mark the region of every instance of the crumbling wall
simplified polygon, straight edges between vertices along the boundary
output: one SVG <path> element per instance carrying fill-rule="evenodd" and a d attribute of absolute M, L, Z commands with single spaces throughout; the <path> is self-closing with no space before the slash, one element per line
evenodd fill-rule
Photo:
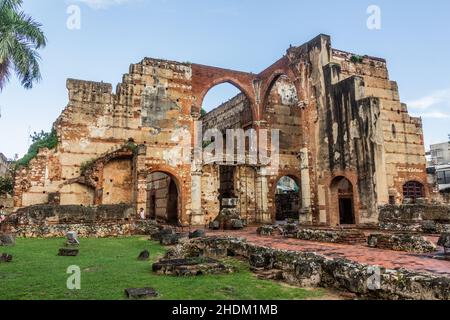
<path fill-rule="evenodd" d="M 377 193 L 379 203 L 389 204 L 389 197 L 393 197 L 398 205 L 403 202 L 403 186 L 406 182 L 415 181 L 422 183 L 425 187 L 426 196 L 430 195 L 427 185 L 425 152 L 422 125 L 421 119 L 412 117 L 408 114 L 407 106 L 401 102 L 397 83 L 389 79 L 386 61 L 382 59 L 364 56 L 360 57 L 353 54 L 333 49 L 333 60 L 341 65 L 341 77 L 345 78 L 356 75 L 361 77 L 364 81 L 365 96 L 377 97 L 380 102 L 380 110 L 381 132 L 384 148 L 384 155 L 380 161 L 386 164 L 377 168 Z"/>
<path fill-rule="evenodd" d="M 182 190 L 185 198 L 182 214 L 186 221 L 190 210 L 190 177 L 191 167 L 189 163 L 180 164 L 181 158 L 178 151 L 179 142 L 192 131 L 193 121 L 191 110 L 194 97 L 190 94 L 192 70 L 190 65 L 168 61 L 147 58 L 139 63 L 131 65 L 129 73 L 124 75 L 114 94 L 110 84 L 68 79 L 67 84 L 69 95 L 69 103 L 55 123 L 58 139 L 58 148 L 50 151 L 42 150 L 36 159 L 32 160 L 29 167 L 20 169 L 16 181 L 15 204 L 18 208 L 36 204 L 44 204 L 48 202 L 48 193 L 61 192 L 62 203 L 83 204 L 95 204 L 133 203 L 137 206 L 146 208 L 147 194 L 146 178 L 149 172 L 158 169 L 175 172 L 178 179 L 184 182 Z M 138 154 L 134 152 L 125 161 L 116 151 L 130 143 L 140 150 Z M 90 168 L 95 165 L 95 172 L 91 177 L 86 176 Z"/>
<path fill-rule="evenodd" d="M 20 209 L 12 215 L 8 217 L 7 223 L 11 226 L 13 232 L 20 237 L 65 237 L 67 232 L 71 231 L 75 231 L 81 236 L 107 237 L 109 236 L 130 235 L 133 230 L 132 222 L 134 214 L 134 208 L 128 205 L 109 205 L 94 207 L 88 207 L 71 205 L 67 206 L 39 205 Z"/>
<path fill-rule="evenodd" d="M 253 168 L 237 165 L 234 189 L 240 199 L 240 212 L 251 221 L 269 222 L 275 218 L 275 193 L 277 180 L 283 176 L 293 176 L 298 180 L 301 191 L 302 222 L 309 224 L 336 224 L 336 201 L 330 197 L 333 179 L 343 176 L 353 184 L 358 223 L 377 222 L 376 205 L 388 203 L 390 197 L 401 202 L 403 183 L 413 180 L 423 182 L 428 196 L 421 122 L 408 116 L 406 107 L 400 103 L 397 86 L 389 80 L 385 60 L 355 55 L 332 49 L 330 36 L 320 35 L 302 46 L 288 48 L 286 55 L 259 74 L 255 74 L 194 64 L 146 58 L 131 66 L 114 92 L 110 84 L 70 79 L 66 82 L 70 101 L 54 125 L 59 141 L 55 150 L 41 150 L 37 158 L 31 161 L 29 168 L 21 168 L 17 173 L 14 199 L 16 208 L 55 201 L 56 194 L 62 204 L 96 205 L 125 202 L 139 208 L 149 208 L 148 175 L 154 172 L 167 173 L 177 181 L 179 196 L 179 219 L 184 223 L 202 224 L 218 214 L 219 169 L 214 166 L 191 165 L 194 121 L 200 119 L 200 107 L 205 95 L 212 86 L 226 82 L 233 83 L 243 92 L 204 117 L 204 128 L 231 128 L 280 130 L 280 165 L 276 173 L 260 163 Z"/>

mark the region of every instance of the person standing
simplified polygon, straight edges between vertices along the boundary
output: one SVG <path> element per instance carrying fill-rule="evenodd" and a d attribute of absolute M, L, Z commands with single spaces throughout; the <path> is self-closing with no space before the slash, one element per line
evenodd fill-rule
<path fill-rule="evenodd" d="M 141 208 L 139 214 L 140 219 L 142 220 L 146 220 L 146 216 L 144 208 Z"/>

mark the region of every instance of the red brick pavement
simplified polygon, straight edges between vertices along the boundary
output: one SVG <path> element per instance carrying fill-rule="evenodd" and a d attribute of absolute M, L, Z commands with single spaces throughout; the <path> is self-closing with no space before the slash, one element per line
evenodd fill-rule
<path fill-rule="evenodd" d="M 365 264 L 380 266 L 391 269 L 397 269 L 401 268 L 409 270 L 434 273 L 440 275 L 450 276 L 450 261 L 445 261 L 434 259 L 428 254 L 417 254 L 402 252 L 370 248 L 363 245 L 348 245 L 340 244 L 322 243 L 286 238 L 279 236 L 266 237 L 256 235 L 256 228 L 252 227 L 241 231 L 226 231 L 226 234 L 222 231 L 208 231 L 208 235 L 227 235 L 246 238 L 248 242 L 258 245 L 277 249 L 308 252 L 315 252 L 331 258 L 345 258 L 352 261 Z M 430 240 L 437 242 L 437 238 L 430 236 Z"/>

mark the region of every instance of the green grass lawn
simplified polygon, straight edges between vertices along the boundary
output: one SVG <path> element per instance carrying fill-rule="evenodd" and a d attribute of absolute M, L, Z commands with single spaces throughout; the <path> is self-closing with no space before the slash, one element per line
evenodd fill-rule
<path fill-rule="evenodd" d="M 124 288 L 153 287 L 160 293 L 159 299 L 174 300 L 198 300 L 211 299 L 215 300 L 244 299 L 295 299 L 320 298 L 326 293 L 322 290 L 308 290 L 290 287 L 276 282 L 260 280 L 253 275 L 245 263 L 235 260 L 226 260 L 238 268 L 239 272 L 232 274 L 183 278 L 154 275 L 151 270 L 151 264 L 164 254 L 165 248 L 142 237 L 130 237 L 126 238 L 98 239 L 82 239 L 79 257 L 57 257 L 58 248 L 63 247 L 64 239 L 18 239 L 15 247 L 0 247 L 0 253 L 9 253 L 13 255 L 13 263 L 0 263 L 0 299 L 65 299 L 87 300 L 91 299 L 110 300 L 125 299 Z M 70 265 L 78 265 L 81 269 L 81 290 L 67 290 L 66 285 L 67 279 L 70 275 L 65 272 Z M 137 260 L 137 256 L 144 248 L 151 252 L 151 262 L 142 262 Z"/>

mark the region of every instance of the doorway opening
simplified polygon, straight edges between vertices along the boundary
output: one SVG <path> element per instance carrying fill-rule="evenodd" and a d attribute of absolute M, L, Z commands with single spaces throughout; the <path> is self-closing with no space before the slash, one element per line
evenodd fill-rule
<path fill-rule="evenodd" d="M 275 200 L 276 214 L 276 221 L 283 221 L 289 219 L 298 220 L 301 206 L 301 200 L 299 184 L 293 177 L 287 176 L 283 176 L 278 180 L 276 188 Z"/>
<path fill-rule="evenodd" d="M 341 176 L 334 179 L 331 184 L 331 192 L 332 196 L 335 200 L 332 201 L 338 205 L 332 207 L 338 211 L 339 217 L 337 223 L 341 225 L 352 225 L 356 224 L 355 211 L 355 207 L 353 189 L 353 184 L 346 178 Z"/>
<path fill-rule="evenodd" d="M 172 175 L 162 172 L 154 172 L 148 176 L 147 181 L 148 182 L 147 189 L 147 211 L 151 218 L 171 224 L 176 224 L 179 222 L 181 215 L 181 199 L 178 182 Z"/>

